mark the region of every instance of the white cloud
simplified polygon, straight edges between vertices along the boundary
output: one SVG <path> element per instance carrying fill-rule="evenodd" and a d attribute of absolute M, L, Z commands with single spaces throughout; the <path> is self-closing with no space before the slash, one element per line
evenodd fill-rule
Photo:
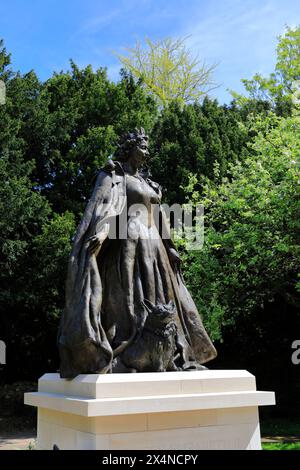
<path fill-rule="evenodd" d="M 98 15 L 89 18 L 83 22 L 80 28 L 77 33 L 79 34 L 86 33 L 92 34 L 96 33 L 100 31 L 105 27 L 111 24 L 111 22 L 116 20 L 122 14 L 123 10 L 121 8 L 106 12 L 108 13 L 103 12 Z"/>
<path fill-rule="evenodd" d="M 218 82 L 222 81 L 224 85 L 214 93 L 222 99 L 229 96 L 224 89 L 237 87 L 241 90 L 240 78 L 249 78 L 255 73 L 259 71 L 263 74 L 269 74 L 274 68 L 276 53 L 277 37 L 284 32 L 284 24 L 295 24 L 295 9 L 300 13 L 300 6 L 293 8 L 289 8 L 290 0 L 283 2 L 276 0 L 263 1 L 255 0 L 247 0 L 243 1 L 235 0 L 212 0 L 207 8 L 203 9 L 203 2 L 199 3 L 198 12 L 183 25 L 181 36 L 192 35 L 188 40 L 188 44 L 191 49 L 209 62 L 220 62 L 215 75 Z"/>
<path fill-rule="evenodd" d="M 163 38 L 167 36 L 178 37 L 190 36 L 187 41 L 189 47 L 208 63 L 219 63 L 215 75 L 215 80 L 223 85 L 213 93 L 222 101 L 228 101 L 230 97 L 225 88 L 235 89 L 239 92 L 242 88 L 240 78 L 251 78 L 257 71 L 267 76 L 274 68 L 276 53 L 276 37 L 284 32 L 285 24 L 294 25 L 300 15 L 300 3 L 293 0 L 225 0 L 166 0 L 162 1 L 152 0 L 120 0 L 110 3 L 97 0 L 91 1 L 90 8 L 71 39 L 72 44 L 76 46 L 75 62 L 107 66 L 109 75 L 113 79 L 117 79 L 120 66 L 112 54 L 113 50 L 123 52 L 122 48 L 132 45 L 138 39 L 142 40 L 147 36 L 153 39 Z"/>

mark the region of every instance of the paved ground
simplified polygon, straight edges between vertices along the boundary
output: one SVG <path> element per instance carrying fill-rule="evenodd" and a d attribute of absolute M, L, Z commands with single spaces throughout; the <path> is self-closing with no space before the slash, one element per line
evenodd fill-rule
<path fill-rule="evenodd" d="M 35 441 L 36 435 L 31 431 L 19 433 L 17 435 L 16 433 L 9 435 L 0 435 L 0 450 L 25 450 L 31 448 L 35 445 Z"/>
<path fill-rule="evenodd" d="M 300 436 L 271 436 L 269 437 L 267 436 L 262 438 L 262 442 L 271 443 L 278 443 L 282 442 L 287 443 L 291 443 L 300 442 Z"/>
<path fill-rule="evenodd" d="M 35 447 L 35 441 L 36 435 L 31 431 L 21 433 L 3 436 L 0 436 L 0 450 L 24 450 Z M 263 437 L 262 442 L 272 443 L 285 442 L 300 442 L 300 436 L 271 436 L 269 437 Z"/>

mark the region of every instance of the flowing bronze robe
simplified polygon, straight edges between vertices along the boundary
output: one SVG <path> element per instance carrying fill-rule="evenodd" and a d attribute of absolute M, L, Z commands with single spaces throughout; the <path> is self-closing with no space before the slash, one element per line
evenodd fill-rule
<path fill-rule="evenodd" d="M 168 250 L 173 246 L 171 240 L 157 240 L 158 246 L 152 246 L 150 241 L 133 244 L 127 241 L 106 239 L 97 253 L 90 253 L 88 239 L 100 231 L 103 226 L 122 214 L 126 205 L 126 176 L 119 162 L 114 162 L 112 167 L 99 172 L 92 195 L 88 203 L 75 237 L 69 261 L 66 285 L 66 300 L 64 312 L 61 320 L 58 341 L 61 361 L 60 366 L 60 376 L 66 378 L 71 378 L 83 373 L 104 373 L 113 372 L 114 357 L 122 357 L 122 353 L 138 336 L 143 323 L 142 318 L 145 312 L 141 312 L 141 301 L 147 287 L 155 282 L 156 271 L 140 272 L 141 267 L 159 263 L 163 274 L 158 282 L 169 285 L 160 287 L 164 291 L 165 301 L 174 300 L 177 308 L 179 333 L 183 354 L 181 363 L 194 363 L 202 364 L 216 357 L 216 352 L 205 330 L 195 305 L 185 285 L 180 269 L 171 265 L 168 256 Z M 145 252 L 148 252 L 149 262 L 145 264 Z"/>

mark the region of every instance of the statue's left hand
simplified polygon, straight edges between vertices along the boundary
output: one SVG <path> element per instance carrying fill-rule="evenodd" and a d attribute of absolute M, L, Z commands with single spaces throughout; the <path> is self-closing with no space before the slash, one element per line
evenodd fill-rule
<path fill-rule="evenodd" d="M 92 254 L 96 252 L 101 246 L 101 245 L 106 238 L 108 234 L 109 230 L 109 224 L 105 223 L 107 224 L 104 224 L 100 231 L 93 236 L 89 238 L 87 240 L 89 244 L 88 248 Z"/>
<path fill-rule="evenodd" d="M 168 251 L 169 258 L 172 265 L 176 267 L 180 265 L 181 259 L 180 261 L 180 257 L 178 253 L 174 248 L 170 248 Z"/>

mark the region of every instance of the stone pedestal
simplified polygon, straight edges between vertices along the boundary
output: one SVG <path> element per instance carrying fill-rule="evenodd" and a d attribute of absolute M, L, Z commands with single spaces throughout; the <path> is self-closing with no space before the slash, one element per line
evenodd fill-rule
<path fill-rule="evenodd" d="M 61 379 L 58 374 L 45 374 L 39 381 L 38 393 L 25 393 L 25 404 L 38 407 L 38 428 L 37 445 L 39 449 L 52 449 L 55 443 L 60 449 L 103 449 L 107 450 L 138 449 L 186 450 L 213 449 L 261 449 L 258 406 L 275 404 L 274 392 L 256 391 L 255 377 L 246 371 L 237 370 L 225 371 L 207 371 L 127 374 L 89 375 L 80 375 L 72 380 Z"/>

